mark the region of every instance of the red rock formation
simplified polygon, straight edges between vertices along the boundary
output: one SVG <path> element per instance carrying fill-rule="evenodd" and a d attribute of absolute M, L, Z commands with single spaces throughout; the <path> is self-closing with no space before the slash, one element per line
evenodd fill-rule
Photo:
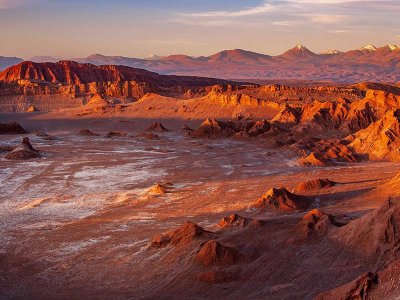
<path fill-rule="evenodd" d="M 34 105 L 30 105 L 27 109 L 27 110 L 25 111 L 29 113 L 38 111 L 38 110 Z"/>
<path fill-rule="evenodd" d="M 300 109 L 292 107 L 288 105 L 283 106 L 285 107 L 270 121 L 275 125 L 279 126 L 283 126 L 285 128 L 289 128 L 299 123 L 300 117 L 301 117 L 301 113 Z"/>
<path fill-rule="evenodd" d="M 243 260 L 243 256 L 239 253 L 233 248 L 222 245 L 218 241 L 214 240 L 210 240 L 206 242 L 206 243 L 196 255 L 195 259 L 200 262 L 205 266 L 218 265 L 230 265 L 234 264 Z"/>
<path fill-rule="evenodd" d="M 206 119 L 200 126 L 200 127 L 195 130 L 188 133 L 190 137 L 197 138 L 214 138 L 229 137 L 238 132 L 233 122 L 226 122 L 218 121 L 214 119 Z"/>
<path fill-rule="evenodd" d="M 350 163 L 351 162 L 359 162 L 362 157 L 355 152 L 352 147 L 350 147 L 348 141 L 342 140 L 333 139 L 331 140 L 322 140 L 316 143 L 311 143 L 306 146 L 312 151 L 307 155 L 307 154 L 298 160 L 299 165 L 310 166 L 322 166 L 333 165 L 340 162 Z"/>
<path fill-rule="evenodd" d="M 400 110 L 388 111 L 382 118 L 368 126 L 368 127 L 347 138 L 347 140 L 352 142 L 348 145 L 357 153 L 368 157 L 371 159 L 381 159 L 400 160 L 400 153 L 398 150 L 400 147 L 400 124 L 399 120 L 400 116 Z"/>
<path fill-rule="evenodd" d="M 154 92 L 162 93 L 164 91 L 175 93 L 183 94 L 192 89 L 203 89 L 215 85 L 232 83 L 222 80 L 209 78 L 162 75 L 141 69 L 123 66 L 107 65 L 97 66 L 90 64 L 82 64 L 71 61 L 61 61 L 57 63 L 35 63 L 27 61 L 9 68 L 0 73 L 0 80 L 4 83 L 18 83 L 20 88 L 16 87 L 15 94 L 27 93 L 40 94 L 61 93 L 74 95 L 87 94 L 87 93 L 105 95 L 116 97 L 120 96 L 137 99 L 143 96 L 147 93 Z M 54 85 L 59 83 L 63 85 Z"/>
<path fill-rule="evenodd" d="M 306 237 L 314 237 L 323 236 L 333 227 L 340 227 L 344 225 L 344 223 L 338 222 L 334 216 L 325 213 L 318 209 L 313 209 L 304 216 L 301 221 L 301 228 L 303 232 Z"/>
<path fill-rule="evenodd" d="M 247 132 L 246 132 L 248 136 L 253 137 L 255 137 L 263 134 L 267 132 L 271 129 L 271 125 L 268 121 L 264 120 L 260 120 L 260 121 L 255 122 Z"/>
<path fill-rule="evenodd" d="M 274 211 L 283 211 L 281 212 L 307 209 L 312 203 L 311 199 L 307 197 L 294 194 L 283 188 L 272 188 L 267 192 L 252 205 L 254 207 L 261 210 Z"/>
<path fill-rule="evenodd" d="M 96 107 L 98 106 L 105 107 L 110 105 L 111 104 L 100 95 L 98 93 L 90 98 L 86 104 L 87 106 Z"/>
<path fill-rule="evenodd" d="M 380 207 L 358 219 L 342 227 L 333 234 L 331 238 L 350 251 L 354 251 L 363 255 L 372 256 L 390 255 L 390 251 L 396 250 L 400 243 L 400 201 L 397 199 L 388 199 Z"/>
<path fill-rule="evenodd" d="M 233 214 L 228 217 L 224 217 L 218 224 L 218 226 L 222 228 L 233 227 L 237 227 L 244 228 L 248 226 L 253 220 L 253 219 L 243 217 L 236 214 Z"/>
<path fill-rule="evenodd" d="M 170 244 L 175 246 L 185 245 L 191 243 L 195 239 L 202 237 L 206 237 L 209 236 L 209 232 L 205 230 L 201 227 L 194 223 L 188 221 L 177 229 L 173 230 L 167 232 L 156 236 L 151 243 L 150 247 L 158 248 L 165 247 Z"/>
<path fill-rule="evenodd" d="M 336 183 L 330 180 L 325 178 L 326 179 L 315 179 L 306 181 L 301 183 L 296 187 L 296 191 L 303 192 L 311 191 L 315 190 L 319 190 L 325 188 L 331 187 L 335 185 L 336 185 Z"/>
<path fill-rule="evenodd" d="M 265 120 L 255 121 L 247 119 L 234 122 L 232 121 L 221 121 L 214 119 L 206 119 L 196 130 L 192 130 L 186 126 L 185 131 L 190 137 L 195 138 L 216 138 L 233 137 L 231 136 L 240 137 L 261 137 L 272 129 L 271 124 Z M 276 136 L 280 133 L 279 129 L 278 131 L 271 132 L 271 136 Z"/>

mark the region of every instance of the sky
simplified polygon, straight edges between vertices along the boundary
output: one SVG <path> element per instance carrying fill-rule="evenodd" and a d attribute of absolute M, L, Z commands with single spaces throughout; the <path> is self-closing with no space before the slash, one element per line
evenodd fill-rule
<path fill-rule="evenodd" d="M 68 58 L 85 57 L 92 54 L 117 55 L 142 58 L 152 55 L 186 54 L 193 56 L 209 55 L 225 49 L 243 49 L 276 56 L 300 43 L 315 52 L 336 49 L 344 51 L 359 48 L 367 44 L 382 46 L 388 44 L 400 44 L 400 0 L 218 0 L 43 0 L 0 0 L 0 56 L 15 56 L 27 59 L 33 56 L 48 56 Z"/>

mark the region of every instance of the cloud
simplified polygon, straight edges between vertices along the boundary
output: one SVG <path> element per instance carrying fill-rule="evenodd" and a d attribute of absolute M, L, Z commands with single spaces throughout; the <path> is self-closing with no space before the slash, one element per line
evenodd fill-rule
<path fill-rule="evenodd" d="M 275 21 L 271 23 L 272 25 L 286 27 L 290 27 L 295 26 L 296 22 L 289 21 L 285 21 L 284 20 L 280 21 Z"/>
<path fill-rule="evenodd" d="M 194 13 L 184 14 L 184 16 L 189 17 L 207 17 L 205 18 L 212 17 L 239 17 L 256 15 L 263 14 L 270 12 L 274 10 L 274 6 L 271 5 L 267 3 L 258 6 L 252 7 L 243 8 L 243 9 L 235 11 L 213 11 L 198 13 Z"/>
<path fill-rule="evenodd" d="M 172 18 L 168 20 L 171 21 L 169 22 L 175 23 L 192 26 L 212 27 L 223 27 L 228 25 L 232 22 L 228 20 L 208 20 L 206 21 L 197 19 L 179 18 Z"/>
<path fill-rule="evenodd" d="M 349 32 L 349 30 L 341 29 L 337 30 L 331 30 L 330 33 L 336 34 L 345 33 Z"/>
<path fill-rule="evenodd" d="M 307 15 L 304 15 L 309 18 L 311 22 L 325 24 L 331 24 L 340 23 L 348 19 L 348 16 L 344 15 L 323 14 L 322 14 L 311 14 Z"/>

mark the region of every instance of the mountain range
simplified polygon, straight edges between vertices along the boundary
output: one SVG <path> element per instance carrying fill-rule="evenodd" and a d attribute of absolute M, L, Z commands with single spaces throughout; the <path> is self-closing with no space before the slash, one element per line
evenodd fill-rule
<path fill-rule="evenodd" d="M 153 56 L 145 59 L 116 56 L 107 56 L 99 54 L 94 54 L 84 58 L 68 58 L 71 60 L 82 63 L 90 63 L 96 65 L 121 65 L 145 69 L 162 74 L 215 77 L 225 79 L 290 80 L 307 80 L 328 81 L 338 83 L 350 83 L 363 81 L 390 82 L 394 83 L 400 81 L 400 47 L 393 45 L 387 45 L 379 48 L 372 45 L 367 45 L 359 49 L 343 52 L 336 50 L 332 50 L 316 54 L 300 44 L 280 55 L 274 56 L 239 49 L 225 50 L 209 56 L 192 57 L 187 55 Z M 34 62 L 58 62 L 60 58 L 45 56 L 37 56 L 29 59 Z M 14 62 L 11 57 L 3 63 L 4 58 L 0 57 L 0 70 L 23 60 Z"/>

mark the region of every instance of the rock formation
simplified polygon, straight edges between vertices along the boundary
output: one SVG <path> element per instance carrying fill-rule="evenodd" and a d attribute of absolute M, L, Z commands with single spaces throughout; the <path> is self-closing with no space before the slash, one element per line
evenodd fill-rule
<path fill-rule="evenodd" d="M 108 132 L 105 136 L 105 138 L 121 137 L 127 137 L 128 135 L 127 133 L 123 132 L 117 132 L 112 131 Z"/>
<path fill-rule="evenodd" d="M 23 138 L 21 144 L 12 150 L 10 153 L 6 154 L 5 158 L 11 160 L 23 160 L 41 157 L 41 155 L 38 150 L 34 149 L 31 144 L 28 137 L 24 137 L 26 138 Z"/>
<path fill-rule="evenodd" d="M 368 126 L 368 127 L 358 132 L 352 136 L 348 137 L 348 140 L 351 141 L 349 145 L 353 150 L 360 155 L 366 156 L 370 159 L 388 159 L 397 161 L 400 160 L 400 153 L 398 150 L 400 147 L 400 124 L 399 120 L 400 116 L 400 110 L 391 111 L 386 113 L 382 118 Z"/>
<path fill-rule="evenodd" d="M 338 300 L 336 299 L 345 300 L 355 299 L 360 300 L 365 300 L 369 299 L 368 295 L 374 284 L 377 284 L 377 276 L 370 272 L 368 272 L 363 274 L 356 279 L 348 283 L 331 290 L 321 293 L 314 298 L 314 300 Z"/>
<path fill-rule="evenodd" d="M 151 195 L 163 195 L 167 193 L 171 192 L 173 185 L 170 183 L 167 183 L 163 184 L 156 184 L 149 189 L 148 193 Z"/>
<path fill-rule="evenodd" d="M 358 219 L 353 221 L 337 230 L 332 237 L 335 240 L 347 249 L 371 256 L 375 255 L 379 256 L 386 255 L 397 248 L 400 244 L 400 202 L 396 199 L 387 199 L 380 207 Z"/>
<path fill-rule="evenodd" d="M 331 187 L 336 185 L 336 183 L 330 180 L 325 178 L 326 179 L 314 179 L 306 181 L 301 183 L 296 187 L 296 191 L 301 192 L 306 192 L 315 190 L 319 190 L 325 188 Z"/>
<path fill-rule="evenodd" d="M 33 105 L 31 105 L 27 108 L 26 112 L 30 113 L 38 111 L 38 109 Z"/>
<path fill-rule="evenodd" d="M 150 246 L 154 248 L 160 248 L 165 247 L 170 244 L 174 246 L 180 246 L 190 244 L 193 240 L 201 238 L 205 238 L 212 235 L 211 233 L 205 230 L 201 227 L 194 223 L 188 221 L 177 229 L 173 230 L 167 232 L 156 236 L 152 241 Z"/>
<path fill-rule="evenodd" d="M 49 141 L 56 140 L 56 137 L 49 135 L 43 132 L 40 132 L 36 133 L 36 136 L 41 138 L 41 139 Z"/>
<path fill-rule="evenodd" d="M 312 200 L 308 197 L 290 193 L 286 188 L 282 187 L 280 188 L 272 188 L 256 201 L 252 206 L 260 210 L 284 212 L 288 211 L 303 210 L 308 208 L 312 204 Z"/>
<path fill-rule="evenodd" d="M 226 122 L 218 121 L 214 119 L 206 119 L 200 126 L 200 127 L 195 130 L 190 132 L 190 130 L 188 133 L 190 137 L 197 138 L 215 138 L 228 137 L 232 136 L 237 132 L 235 129 L 235 125 L 231 122 Z"/>
<path fill-rule="evenodd" d="M 98 66 L 90 64 L 82 64 L 71 61 L 62 61 L 55 63 L 37 63 L 26 61 L 0 72 L 0 81 L 7 87 L 5 96 L 38 95 L 64 94 L 73 97 L 81 97 L 91 95 L 98 95 L 137 100 L 144 96 L 147 93 L 156 93 L 168 96 L 175 95 L 183 96 L 189 94 L 193 94 L 206 95 L 213 85 L 226 84 L 238 84 L 228 81 L 210 78 L 163 75 L 141 69 L 117 65 L 106 65 Z M 0 94 L 3 97 L 3 90 Z"/>
<path fill-rule="evenodd" d="M 271 124 L 265 120 L 261 120 L 257 121 L 246 119 L 248 120 L 230 121 L 221 121 L 214 119 L 206 119 L 197 129 L 193 130 L 187 127 L 184 128 L 184 130 L 190 137 L 195 138 L 215 138 L 238 137 L 263 137 L 266 133 L 271 133 L 271 137 L 279 135 L 279 131 L 272 130 Z"/>
<path fill-rule="evenodd" d="M 28 133 L 21 125 L 16 122 L 11 122 L 13 123 L 0 123 L 0 134 L 24 134 Z"/>
<path fill-rule="evenodd" d="M 223 245 L 215 240 L 208 240 L 205 244 L 196 255 L 194 258 L 205 266 L 218 265 L 231 265 L 242 261 L 244 257 L 239 253 L 234 248 Z"/>
<path fill-rule="evenodd" d="M 81 136 L 97 136 L 99 135 L 94 133 L 88 129 L 82 129 L 78 131 L 78 135 Z"/>
<path fill-rule="evenodd" d="M 336 220 L 336 218 L 329 214 L 325 213 L 318 209 L 313 209 L 304 216 L 301 221 L 302 230 L 306 237 L 314 237 L 323 236 L 333 227 L 340 227 L 345 225 L 345 223 L 340 222 Z"/>
<path fill-rule="evenodd" d="M 250 218 L 243 217 L 237 214 L 233 214 L 229 216 L 222 218 L 218 225 L 221 228 L 242 228 L 240 229 L 247 228 L 256 228 L 262 225 L 261 221 L 252 219 Z"/>
<path fill-rule="evenodd" d="M 147 131 L 152 132 L 166 132 L 170 131 L 170 130 L 163 126 L 164 125 L 159 122 L 157 122 L 153 124 L 147 128 Z"/>

